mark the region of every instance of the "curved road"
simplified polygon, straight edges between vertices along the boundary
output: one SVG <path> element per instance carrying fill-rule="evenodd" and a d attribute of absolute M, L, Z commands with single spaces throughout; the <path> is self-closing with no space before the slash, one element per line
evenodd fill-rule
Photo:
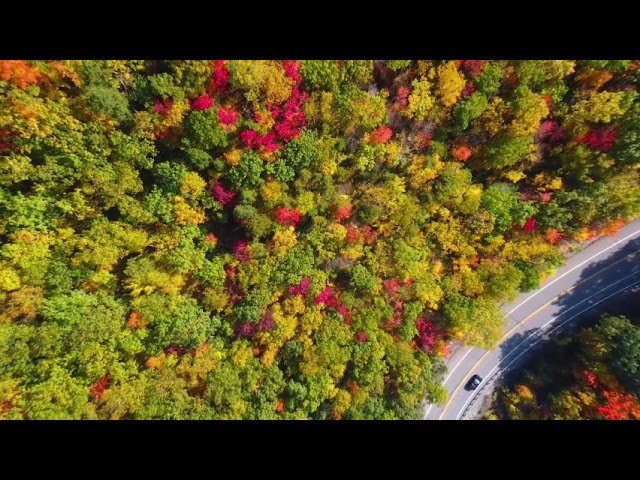
<path fill-rule="evenodd" d="M 447 361 L 448 373 L 443 382 L 449 396 L 444 405 L 426 405 L 425 410 L 425 419 L 471 419 L 483 404 L 489 401 L 497 380 L 509 369 L 518 367 L 518 361 L 529 350 L 556 330 L 569 324 L 574 318 L 623 292 L 635 287 L 640 287 L 640 218 L 622 227 L 615 237 L 599 239 L 568 259 L 565 265 L 537 291 L 521 295 L 512 303 L 501 308 L 506 320 L 505 333 L 496 349 L 491 351 L 477 348 L 459 348 Z M 481 384 L 475 391 L 467 391 L 465 385 L 474 373 L 484 378 Z"/>

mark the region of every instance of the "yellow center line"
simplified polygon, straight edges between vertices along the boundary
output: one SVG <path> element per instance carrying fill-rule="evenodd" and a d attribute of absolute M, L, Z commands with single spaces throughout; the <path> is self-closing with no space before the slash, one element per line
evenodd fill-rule
<path fill-rule="evenodd" d="M 570 292 L 582 284 L 601 274 L 603 272 L 611 268 L 617 264 L 625 260 L 629 257 L 636 255 L 640 250 L 631 253 L 622 258 L 576 284 L 572 287 L 564 291 L 547 302 L 523 319 L 503 335 L 498 342 L 499 344 L 515 331 L 518 328 L 533 316 L 534 316 L 562 296 Z M 437 420 L 441 420 L 450 405 L 451 401 L 459 391 L 467 379 L 468 373 L 457 386 L 449 398 Z M 475 371 L 477 367 L 493 350 L 487 350 L 483 355 L 471 368 L 469 372 Z"/>

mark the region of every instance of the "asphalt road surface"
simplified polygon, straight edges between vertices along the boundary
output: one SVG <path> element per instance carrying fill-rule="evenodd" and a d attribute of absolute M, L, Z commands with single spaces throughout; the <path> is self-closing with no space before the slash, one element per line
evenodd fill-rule
<path fill-rule="evenodd" d="M 532 349 L 551 335 L 569 326 L 580 318 L 580 314 L 607 302 L 615 301 L 616 296 L 633 288 L 640 288 L 640 218 L 622 227 L 616 236 L 597 240 L 580 252 L 569 258 L 564 266 L 558 269 L 556 275 L 548 279 L 539 290 L 520 295 L 513 303 L 503 306 L 502 310 L 507 322 L 504 335 L 495 350 L 489 351 L 477 348 L 459 348 L 447 361 L 448 372 L 444 384 L 449 396 L 444 405 L 425 405 L 425 419 L 473 419 L 481 407 L 489 402 L 496 383 L 507 370 L 517 368 Z M 479 374 L 484 380 L 476 390 L 467 390 L 466 385 L 473 374 Z"/>

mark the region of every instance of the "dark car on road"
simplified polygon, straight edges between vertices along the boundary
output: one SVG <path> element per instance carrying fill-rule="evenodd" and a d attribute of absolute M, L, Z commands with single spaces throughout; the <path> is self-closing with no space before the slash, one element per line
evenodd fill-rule
<path fill-rule="evenodd" d="M 474 390 L 479 386 L 483 379 L 479 375 L 475 374 L 470 378 L 470 379 L 466 386 L 468 390 Z"/>

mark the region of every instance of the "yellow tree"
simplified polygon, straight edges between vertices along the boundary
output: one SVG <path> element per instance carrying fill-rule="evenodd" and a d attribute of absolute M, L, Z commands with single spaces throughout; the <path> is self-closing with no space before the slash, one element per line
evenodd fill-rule
<path fill-rule="evenodd" d="M 463 75 L 458 70 L 455 65 L 455 62 L 450 61 L 445 64 L 438 67 L 437 73 L 438 77 L 437 88 L 437 93 L 441 103 L 444 107 L 449 108 L 455 104 L 461 95 L 466 83 Z"/>

